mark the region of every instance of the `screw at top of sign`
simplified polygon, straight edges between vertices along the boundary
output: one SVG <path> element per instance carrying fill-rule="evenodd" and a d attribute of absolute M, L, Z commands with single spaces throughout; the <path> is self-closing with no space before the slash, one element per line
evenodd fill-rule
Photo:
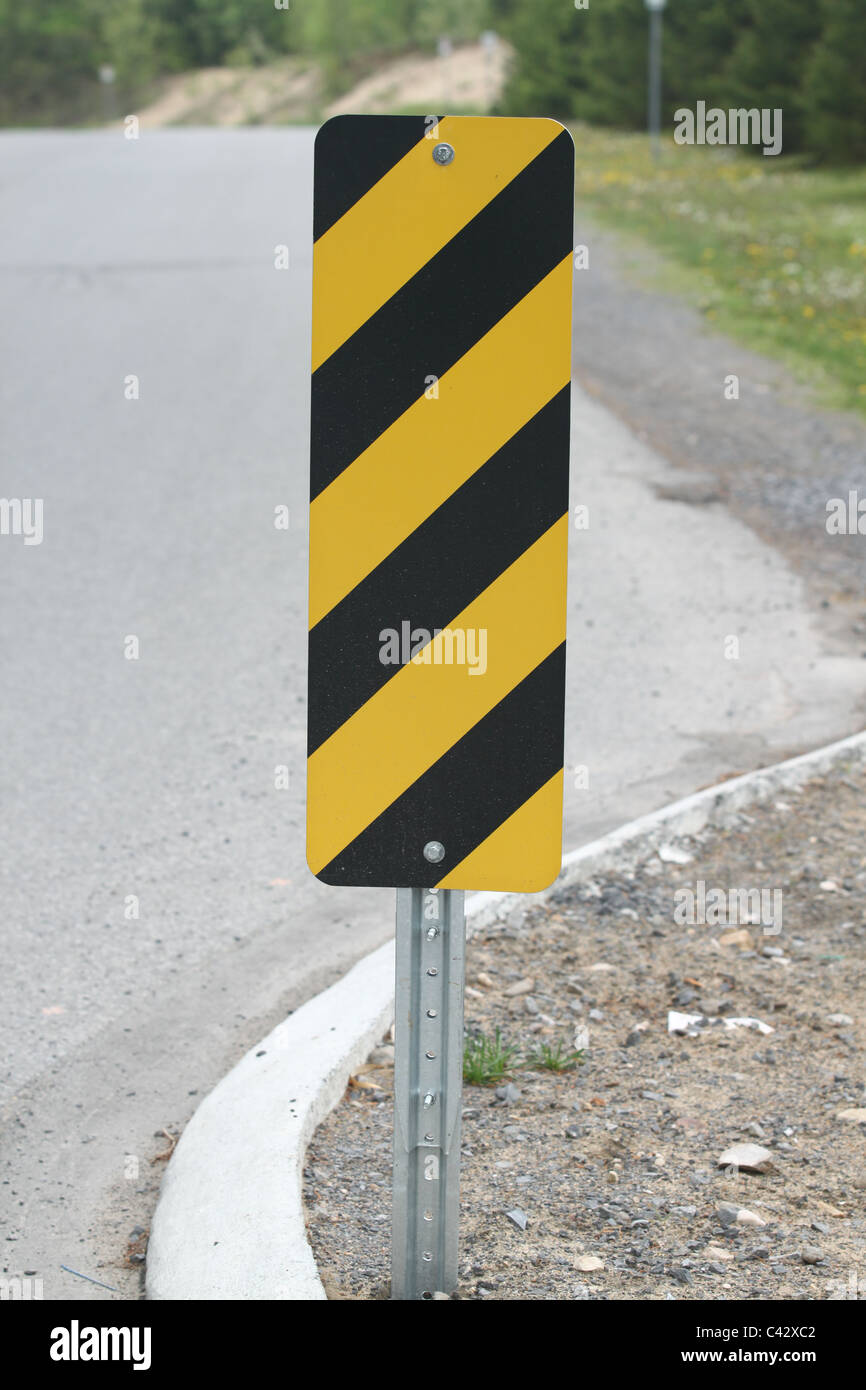
<path fill-rule="evenodd" d="M 445 142 L 436 144 L 432 152 L 434 161 L 440 165 L 447 165 L 454 161 L 455 155 L 454 147 Z"/>
<path fill-rule="evenodd" d="M 437 841 L 430 841 L 423 847 L 423 854 L 426 860 L 431 863 L 439 863 L 444 859 L 445 853 L 445 849 L 442 843 Z"/>

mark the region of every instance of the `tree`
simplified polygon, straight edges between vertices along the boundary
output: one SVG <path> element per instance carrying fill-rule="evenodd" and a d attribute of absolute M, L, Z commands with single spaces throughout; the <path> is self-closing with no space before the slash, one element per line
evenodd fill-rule
<path fill-rule="evenodd" d="M 574 114 L 576 96 L 581 85 L 580 62 L 580 46 L 589 11 L 578 11 L 566 0 L 532 0 L 531 4 L 517 3 L 513 0 L 493 0 L 490 10 L 490 25 L 514 46 L 516 53 L 499 109 L 505 115 L 550 115 L 565 117 Z"/>
<path fill-rule="evenodd" d="M 807 147 L 827 161 L 834 163 L 866 162 L 866 6 L 858 0 L 824 0 L 821 9 L 823 21 L 822 33 L 814 48 L 806 70 L 804 89 L 805 137 Z"/>
<path fill-rule="evenodd" d="M 675 110 L 681 107 L 694 108 L 701 99 L 709 106 L 727 107 L 741 103 L 731 101 L 725 71 L 737 44 L 745 41 L 751 31 L 751 11 L 764 7 L 777 9 L 789 4 L 798 5 L 802 0 L 671 0 L 664 13 L 663 78 L 664 82 L 664 111 L 671 122 Z"/>
<path fill-rule="evenodd" d="M 806 131 L 803 79 L 813 46 L 820 33 L 822 20 L 820 5 L 814 0 L 749 0 L 749 23 L 740 36 L 723 73 L 725 105 L 734 107 L 782 109 L 783 115 L 783 149 L 793 151 L 804 148 Z"/>
<path fill-rule="evenodd" d="M 579 53 L 581 68 L 581 88 L 577 96 L 575 110 L 581 118 L 598 125 L 633 128 L 642 126 L 646 122 L 647 95 L 647 13 L 643 0 L 603 0 L 579 15 L 582 25 Z"/>

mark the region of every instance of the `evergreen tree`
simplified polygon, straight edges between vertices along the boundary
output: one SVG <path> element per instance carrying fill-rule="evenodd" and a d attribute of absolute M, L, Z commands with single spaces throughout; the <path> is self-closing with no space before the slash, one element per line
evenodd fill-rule
<path fill-rule="evenodd" d="M 586 16 L 585 38 L 580 50 L 583 89 L 577 100 L 576 113 L 591 123 L 637 129 L 644 128 L 647 117 L 647 84 L 649 17 L 644 0 L 594 0 Z M 681 106 L 694 107 L 698 100 L 723 105 L 720 72 L 748 20 L 749 0 L 672 0 L 663 12 L 662 73 L 662 122 L 671 128 L 674 111 Z"/>
<path fill-rule="evenodd" d="M 806 70 L 804 96 L 806 147 L 832 163 L 852 163 L 866 161 L 866 6 L 862 0 L 825 0 L 822 7 L 823 28 Z"/>
<path fill-rule="evenodd" d="M 663 48 L 664 112 L 672 123 L 674 110 L 680 107 L 695 108 L 697 101 L 702 100 L 709 106 L 727 107 L 738 104 L 730 101 L 725 71 L 735 47 L 750 34 L 752 10 L 764 7 L 777 9 L 800 4 L 802 0 L 672 0 L 664 12 L 665 35 Z"/>
<path fill-rule="evenodd" d="M 579 53 L 582 86 L 576 95 L 575 113 L 590 123 L 625 128 L 641 128 L 646 122 L 647 94 L 648 14 L 643 0 L 592 0 L 589 9 L 578 14 L 582 26 Z"/>
<path fill-rule="evenodd" d="M 805 124 L 803 79 L 813 46 L 820 33 L 822 19 L 820 5 L 814 0 L 749 0 L 749 25 L 742 33 L 723 72 L 724 104 L 729 107 L 782 109 L 783 148 L 788 152 L 803 149 L 805 141 Z"/>
<path fill-rule="evenodd" d="M 590 11 L 576 10 L 567 0 L 532 0 L 531 4 L 514 0 L 493 0 L 490 9 L 490 26 L 515 46 L 515 56 L 498 111 L 507 115 L 550 115 L 562 118 L 574 114 L 576 97 L 581 86 L 580 65 L 580 48 Z"/>

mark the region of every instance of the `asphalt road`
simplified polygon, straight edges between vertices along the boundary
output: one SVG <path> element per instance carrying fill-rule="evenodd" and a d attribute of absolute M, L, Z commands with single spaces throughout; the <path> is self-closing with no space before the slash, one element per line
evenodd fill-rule
<path fill-rule="evenodd" d="M 391 931 L 392 894 L 324 888 L 305 869 L 303 841 L 307 466 L 312 132 L 251 130 L 144 132 L 137 142 L 116 133 L 19 133 L 0 136 L 0 273 L 4 367 L 0 379 L 0 497 L 44 499 L 42 544 L 0 534 L 0 918 L 5 1055 L 0 1073 L 2 1272 L 41 1275 L 46 1298 L 139 1297 L 138 1274 L 123 1262 L 130 1229 L 147 1224 L 169 1142 L 203 1095 L 257 1037 Z M 801 583 L 784 558 L 719 504 L 696 507 L 669 492 L 683 477 L 600 405 L 576 392 L 572 502 L 589 505 L 589 530 L 572 530 L 566 848 L 707 782 L 854 731 L 866 688 L 866 666 L 855 653 L 827 649 Z M 290 529 L 274 528 L 277 506 L 290 507 Z M 725 640 L 739 635 L 741 658 L 725 659 Z M 277 245 L 289 247 L 289 270 L 274 268 Z M 275 768 L 285 766 L 290 786 L 275 788 Z M 138 377 L 138 399 L 127 399 L 129 377 Z"/>

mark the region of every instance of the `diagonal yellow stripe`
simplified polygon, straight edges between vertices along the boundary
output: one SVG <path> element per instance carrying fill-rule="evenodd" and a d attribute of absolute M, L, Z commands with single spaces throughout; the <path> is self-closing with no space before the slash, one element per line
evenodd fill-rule
<path fill-rule="evenodd" d="M 572 256 L 567 257 L 440 379 L 438 399 L 419 399 L 312 502 L 310 513 L 310 627 L 321 619 L 570 381 Z"/>
<path fill-rule="evenodd" d="M 313 257 L 314 282 L 312 364 L 314 371 L 439 251 L 563 130 L 561 125 L 551 119 L 503 119 L 497 126 L 506 127 L 508 139 L 497 144 L 495 161 L 490 156 L 490 118 L 459 117 L 442 119 L 438 126 L 439 139 L 453 143 L 457 155 L 450 166 L 438 167 L 431 157 L 436 141 L 424 138 L 315 243 Z M 437 181 L 447 187 L 447 197 L 436 198 Z"/>
<path fill-rule="evenodd" d="M 558 875 L 561 865 L 561 837 L 563 786 L 563 771 L 560 770 L 440 881 L 436 887 L 448 890 L 455 884 L 473 891 L 499 889 L 515 879 L 515 866 L 532 865 L 532 877 L 527 879 L 523 872 L 520 877 L 521 891 L 538 892 L 549 886 Z"/>
<path fill-rule="evenodd" d="M 564 575 L 567 550 L 567 517 L 563 517 L 454 619 L 450 628 L 486 631 L 486 672 L 472 676 L 469 665 L 435 664 L 437 652 L 442 656 L 442 637 L 434 639 L 430 664 L 406 664 L 308 759 L 307 861 L 314 874 L 319 872 L 564 640 L 566 619 Z"/>

